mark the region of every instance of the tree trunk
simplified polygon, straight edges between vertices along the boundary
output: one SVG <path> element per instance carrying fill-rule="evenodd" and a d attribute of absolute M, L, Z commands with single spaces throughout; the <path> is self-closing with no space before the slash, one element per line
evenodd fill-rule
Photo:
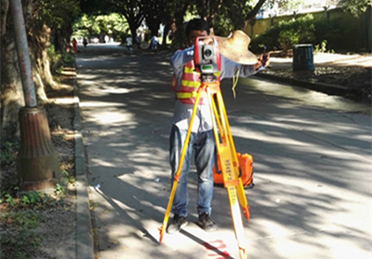
<path fill-rule="evenodd" d="M 17 133 L 18 129 L 17 125 L 18 121 L 18 115 L 19 109 L 25 105 L 21 79 L 19 67 L 12 20 L 9 14 L 9 0 L 1 0 L 1 49 L 1 101 L 0 108 L 1 132 L 7 131 L 11 128 L 12 133 Z"/>
<path fill-rule="evenodd" d="M 178 45 L 177 47 L 181 48 L 181 49 L 185 47 L 185 43 L 186 39 L 185 30 L 183 25 L 184 21 L 183 18 L 189 6 L 189 1 L 186 1 L 186 3 L 184 3 L 183 7 L 176 12 L 174 17 L 175 17 L 176 36 L 176 44 Z"/>
<path fill-rule="evenodd" d="M 266 1 L 267 0 L 259 0 L 253 9 L 247 16 L 247 20 L 245 21 L 244 28 L 251 22 L 254 20 L 258 12 L 262 6 Z"/>
<path fill-rule="evenodd" d="M 64 46 L 63 42 L 62 42 L 60 29 L 56 29 L 53 33 L 53 41 L 54 49 L 56 53 L 63 53 L 65 49 Z"/>
<path fill-rule="evenodd" d="M 167 43 L 166 42 L 168 35 L 168 33 L 171 28 L 171 24 L 169 23 L 167 23 L 164 28 L 163 33 L 162 45 L 165 46 L 166 46 Z"/>
<path fill-rule="evenodd" d="M 12 20 L 10 16 L 9 4 L 9 0 L 1 0 L 1 58 L 1 107 L 0 105 L 1 127 L 2 131 L 11 127 L 14 128 L 18 121 L 18 113 L 20 108 L 25 106 L 24 95 L 22 85 L 15 40 L 14 35 L 14 29 Z M 50 29 L 46 25 L 37 26 L 33 20 L 32 0 L 27 0 L 22 2 L 26 31 L 28 35 L 28 40 L 29 52 L 31 60 L 32 71 L 38 103 L 43 103 L 48 101 L 45 91 L 45 86 L 52 91 L 60 87 L 53 81 L 50 70 L 50 65 L 47 50 L 49 46 Z"/>
<path fill-rule="evenodd" d="M 54 82 L 51 74 L 49 57 L 47 51 L 50 45 L 50 28 L 45 25 L 40 29 L 33 27 L 33 34 L 34 36 L 32 41 L 30 41 L 33 51 L 34 55 L 33 60 L 34 68 L 33 70 L 37 77 L 40 77 L 39 82 L 42 81 L 44 85 L 44 94 L 42 89 L 37 89 L 40 94 L 41 101 L 47 101 L 46 97 L 45 92 L 46 91 L 58 90 L 58 86 L 56 82 Z M 41 88 L 41 85 L 37 86 Z"/>
<path fill-rule="evenodd" d="M 33 19 L 33 11 L 32 0 L 28 0 L 23 2 L 23 10 L 27 36 L 28 44 L 30 51 L 29 51 L 35 88 L 35 92 L 39 103 L 45 103 L 48 99 L 45 92 L 45 87 L 50 87 L 51 90 L 53 86 L 52 79 L 48 77 L 46 71 L 51 68 L 45 64 L 49 62 L 47 54 L 47 49 L 49 46 L 49 39 L 50 29 L 46 26 L 37 24 Z"/>
<path fill-rule="evenodd" d="M 141 14 L 135 14 L 132 9 L 132 11 L 128 13 L 124 12 L 120 13 L 124 16 L 128 23 L 132 38 L 133 43 L 135 43 L 136 37 L 137 28 L 140 26 L 144 18 L 145 17 Z"/>
<path fill-rule="evenodd" d="M 9 9 L 9 0 L 0 0 L 1 2 L 0 9 L 1 7 L 0 12 L 1 16 L 0 17 L 0 35 L 1 37 L 5 34 L 6 30 L 8 9 Z"/>
<path fill-rule="evenodd" d="M 146 18 L 146 22 L 148 25 L 151 33 L 151 37 L 155 36 L 159 36 L 158 33 L 160 25 L 160 21 L 157 19 L 152 18 L 148 17 Z"/>

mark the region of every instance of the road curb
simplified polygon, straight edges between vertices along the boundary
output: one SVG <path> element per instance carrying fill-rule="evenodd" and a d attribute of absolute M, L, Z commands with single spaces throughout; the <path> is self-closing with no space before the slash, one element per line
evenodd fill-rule
<path fill-rule="evenodd" d="M 304 87 L 308 89 L 316 91 L 325 93 L 331 95 L 338 95 L 342 96 L 348 93 L 348 89 L 346 87 L 329 84 L 317 82 L 317 83 L 302 81 L 286 77 L 283 77 L 265 73 L 257 73 L 255 76 L 260 78 L 267 79 L 272 81 L 285 83 L 300 87 Z"/>
<path fill-rule="evenodd" d="M 93 248 L 93 236 L 91 218 L 89 206 L 88 183 L 86 175 L 85 156 L 83 141 L 81 130 L 81 123 L 80 112 L 77 82 L 75 73 L 74 80 L 74 119 L 73 123 L 75 134 L 75 163 L 76 185 L 76 194 L 77 198 L 76 207 L 76 259 L 94 259 Z M 76 73 L 76 64 L 74 64 L 75 71 Z"/>

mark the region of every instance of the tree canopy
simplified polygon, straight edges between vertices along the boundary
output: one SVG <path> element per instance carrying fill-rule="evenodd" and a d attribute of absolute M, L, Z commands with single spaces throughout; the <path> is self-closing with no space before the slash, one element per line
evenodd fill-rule
<path fill-rule="evenodd" d="M 85 37 L 94 37 L 103 38 L 105 35 L 109 35 L 115 39 L 122 36 L 129 28 L 128 24 L 123 16 L 117 13 L 112 13 L 108 15 L 89 15 L 89 16 L 85 14 L 77 20 L 73 26 L 73 31 L 74 31 L 73 35 L 80 38 Z"/>
<path fill-rule="evenodd" d="M 372 6 L 372 0 L 341 0 L 340 3 L 342 7 L 345 11 L 350 13 L 355 16 L 359 16 L 360 14 L 365 12 L 367 9 L 367 8 Z"/>
<path fill-rule="evenodd" d="M 218 34 L 227 34 L 232 30 L 241 29 L 254 20 L 258 12 L 263 9 L 270 9 L 277 8 L 279 13 L 297 10 L 298 5 L 307 3 L 303 0 L 176 0 L 106 0 L 102 1 L 96 0 L 81 0 L 81 4 L 83 12 L 101 14 L 108 13 L 114 11 L 123 15 L 128 23 L 131 32 L 134 38 L 137 29 L 144 21 L 149 28 L 152 36 L 158 34 L 160 24 L 165 25 L 166 34 L 170 29 L 175 34 L 179 41 L 181 41 L 183 28 L 184 18 L 187 13 L 196 16 L 203 17 Z M 365 11 L 367 7 L 371 5 L 371 0 L 340 0 L 344 9 L 352 14 L 357 15 Z"/>
<path fill-rule="evenodd" d="M 182 47 L 185 36 L 184 30 L 185 21 L 197 16 L 206 19 L 215 34 L 226 36 L 233 30 L 242 29 L 249 23 L 254 20 L 258 12 L 263 9 L 278 8 L 285 11 L 293 10 L 301 3 L 307 2 L 303 0 L 103 0 L 33 0 L 31 1 L 22 1 L 24 12 L 34 73 L 39 85 L 38 92 L 40 99 L 45 98 L 44 88 L 53 88 L 49 68 L 50 64 L 47 52 L 53 42 L 55 53 L 61 53 L 66 51 L 66 46 L 73 32 L 79 32 L 81 36 L 96 36 L 101 38 L 104 33 L 116 38 L 130 31 L 134 39 L 139 27 L 145 23 L 150 28 L 149 36 L 158 35 L 161 23 L 164 27 L 163 32 L 163 44 L 169 32 L 176 47 Z M 8 108 L 11 102 L 15 110 L 22 105 L 20 81 L 16 78 L 20 71 L 16 66 L 16 51 L 14 47 L 13 25 L 9 13 L 9 0 L 1 0 L 1 27 L 2 81 L 1 88 L 2 92 L 1 121 L 5 126 L 4 117 L 13 118 L 14 111 Z M 346 11 L 356 16 L 360 15 L 372 6 L 372 0 L 340 0 L 340 6 Z"/>

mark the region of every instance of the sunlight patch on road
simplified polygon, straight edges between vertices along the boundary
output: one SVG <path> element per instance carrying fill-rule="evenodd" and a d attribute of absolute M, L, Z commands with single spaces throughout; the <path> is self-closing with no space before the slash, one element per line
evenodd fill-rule
<path fill-rule="evenodd" d="M 286 143 L 286 145 L 296 145 L 304 147 L 310 147 L 314 145 L 304 142 L 295 140 L 288 137 L 273 136 L 272 134 L 268 134 L 259 130 L 250 129 L 250 132 L 248 136 L 247 133 L 245 129 L 242 129 L 238 127 L 231 127 L 231 133 L 236 137 L 258 141 L 269 143 L 273 143 L 280 144 Z"/>
<path fill-rule="evenodd" d="M 118 126 L 135 127 L 138 123 L 136 119 L 133 115 L 133 114 L 126 112 L 125 110 L 113 108 L 108 108 L 107 106 L 103 106 L 101 107 L 106 107 L 100 111 L 99 112 L 94 109 L 95 108 L 91 109 L 88 108 L 84 110 L 84 121 L 86 122 L 90 122 L 107 127 Z"/>
<path fill-rule="evenodd" d="M 92 101 L 90 102 L 81 102 L 79 106 L 82 107 L 121 107 L 128 106 L 122 103 L 106 102 L 96 102 Z"/>
<path fill-rule="evenodd" d="M 93 114 L 91 114 L 91 117 L 97 119 L 95 120 L 101 124 L 106 125 L 121 123 L 125 123 L 130 122 L 131 125 L 136 124 L 135 121 L 134 117 L 131 114 L 119 112 L 109 111 L 102 111 L 104 112 L 100 112 Z"/>
<path fill-rule="evenodd" d="M 77 75 L 76 74 L 76 71 L 74 70 L 64 70 L 60 72 L 62 75 L 73 76 Z"/>
<path fill-rule="evenodd" d="M 49 98 L 50 100 L 54 100 L 56 103 L 61 104 L 74 104 L 79 103 L 79 99 L 78 97 L 74 97 L 72 98 L 58 98 L 52 99 L 54 98 Z"/>
<path fill-rule="evenodd" d="M 128 147 L 132 146 L 132 143 L 110 143 L 106 145 L 109 147 Z"/>
<path fill-rule="evenodd" d="M 132 88 L 130 89 L 126 88 L 108 87 L 103 87 L 105 88 L 101 90 L 104 92 L 116 94 L 125 94 L 134 92 L 143 91 L 146 89 L 142 88 Z M 120 81 L 124 82 L 127 80 L 122 80 Z M 118 82 L 116 81 L 115 81 L 116 83 Z"/>
<path fill-rule="evenodd" d="M 234 119 L 240 123 L 246 123 L 251 125 L 255 125 L 268 126 L 274 128 L 278 131 L 280 129 L 291 129 L 302 130 L 305 128 L 310 131 L 321 133 L 329 133 L 329 129 L 324 129 L 320 127 L 319 128 L 319 124 L 309 122 L 304 120 L 296 119 L 283 120 L 282 118 L 275 122 L 275 119 L 272 119 L 272 121 L 260 120 L 247 119 L 243 117 L 239 118 Z"/>
<path fill-rule="evenodd" d="M 87 74 L 81 75 L 83 74 L 77 74 L 77 79 L 83 79 L 87 80 L 89 79 L 93 79 L 97 78 L 97 75 L 91 74 Z"/>
<path fill-rule="evenodd" d="M 116 163 L 110 163 L 102 159 L 98 158 L 92 158 L 90 159 L 92 164 L 98 165 L 106 167 L 115 167 L 117 166 Z"/>
<path fill-rule="evenodd" d="M 366 141 L 370 141 L 368 142 L 372 143 L 372 135 L 367 135 L 361 134 L 363 135 L 355 135 L 354 138 L 359 140 Z"/>

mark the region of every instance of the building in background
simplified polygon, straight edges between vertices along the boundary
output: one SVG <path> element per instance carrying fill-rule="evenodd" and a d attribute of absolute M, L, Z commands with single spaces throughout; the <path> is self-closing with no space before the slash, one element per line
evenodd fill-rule
<path fill-rule="evenodd" d="M 325 10 L 329 10 L 337 8 L 342 0 L 295 0 L 290 2 L 287 6 L 280 6 L 277 1 L 272 7 L 265 4 L 258 14 L 257 19 L 267 18 L 272 17 L 289 15 L 294 14 L 299 14 L 317 12 Z"/>

